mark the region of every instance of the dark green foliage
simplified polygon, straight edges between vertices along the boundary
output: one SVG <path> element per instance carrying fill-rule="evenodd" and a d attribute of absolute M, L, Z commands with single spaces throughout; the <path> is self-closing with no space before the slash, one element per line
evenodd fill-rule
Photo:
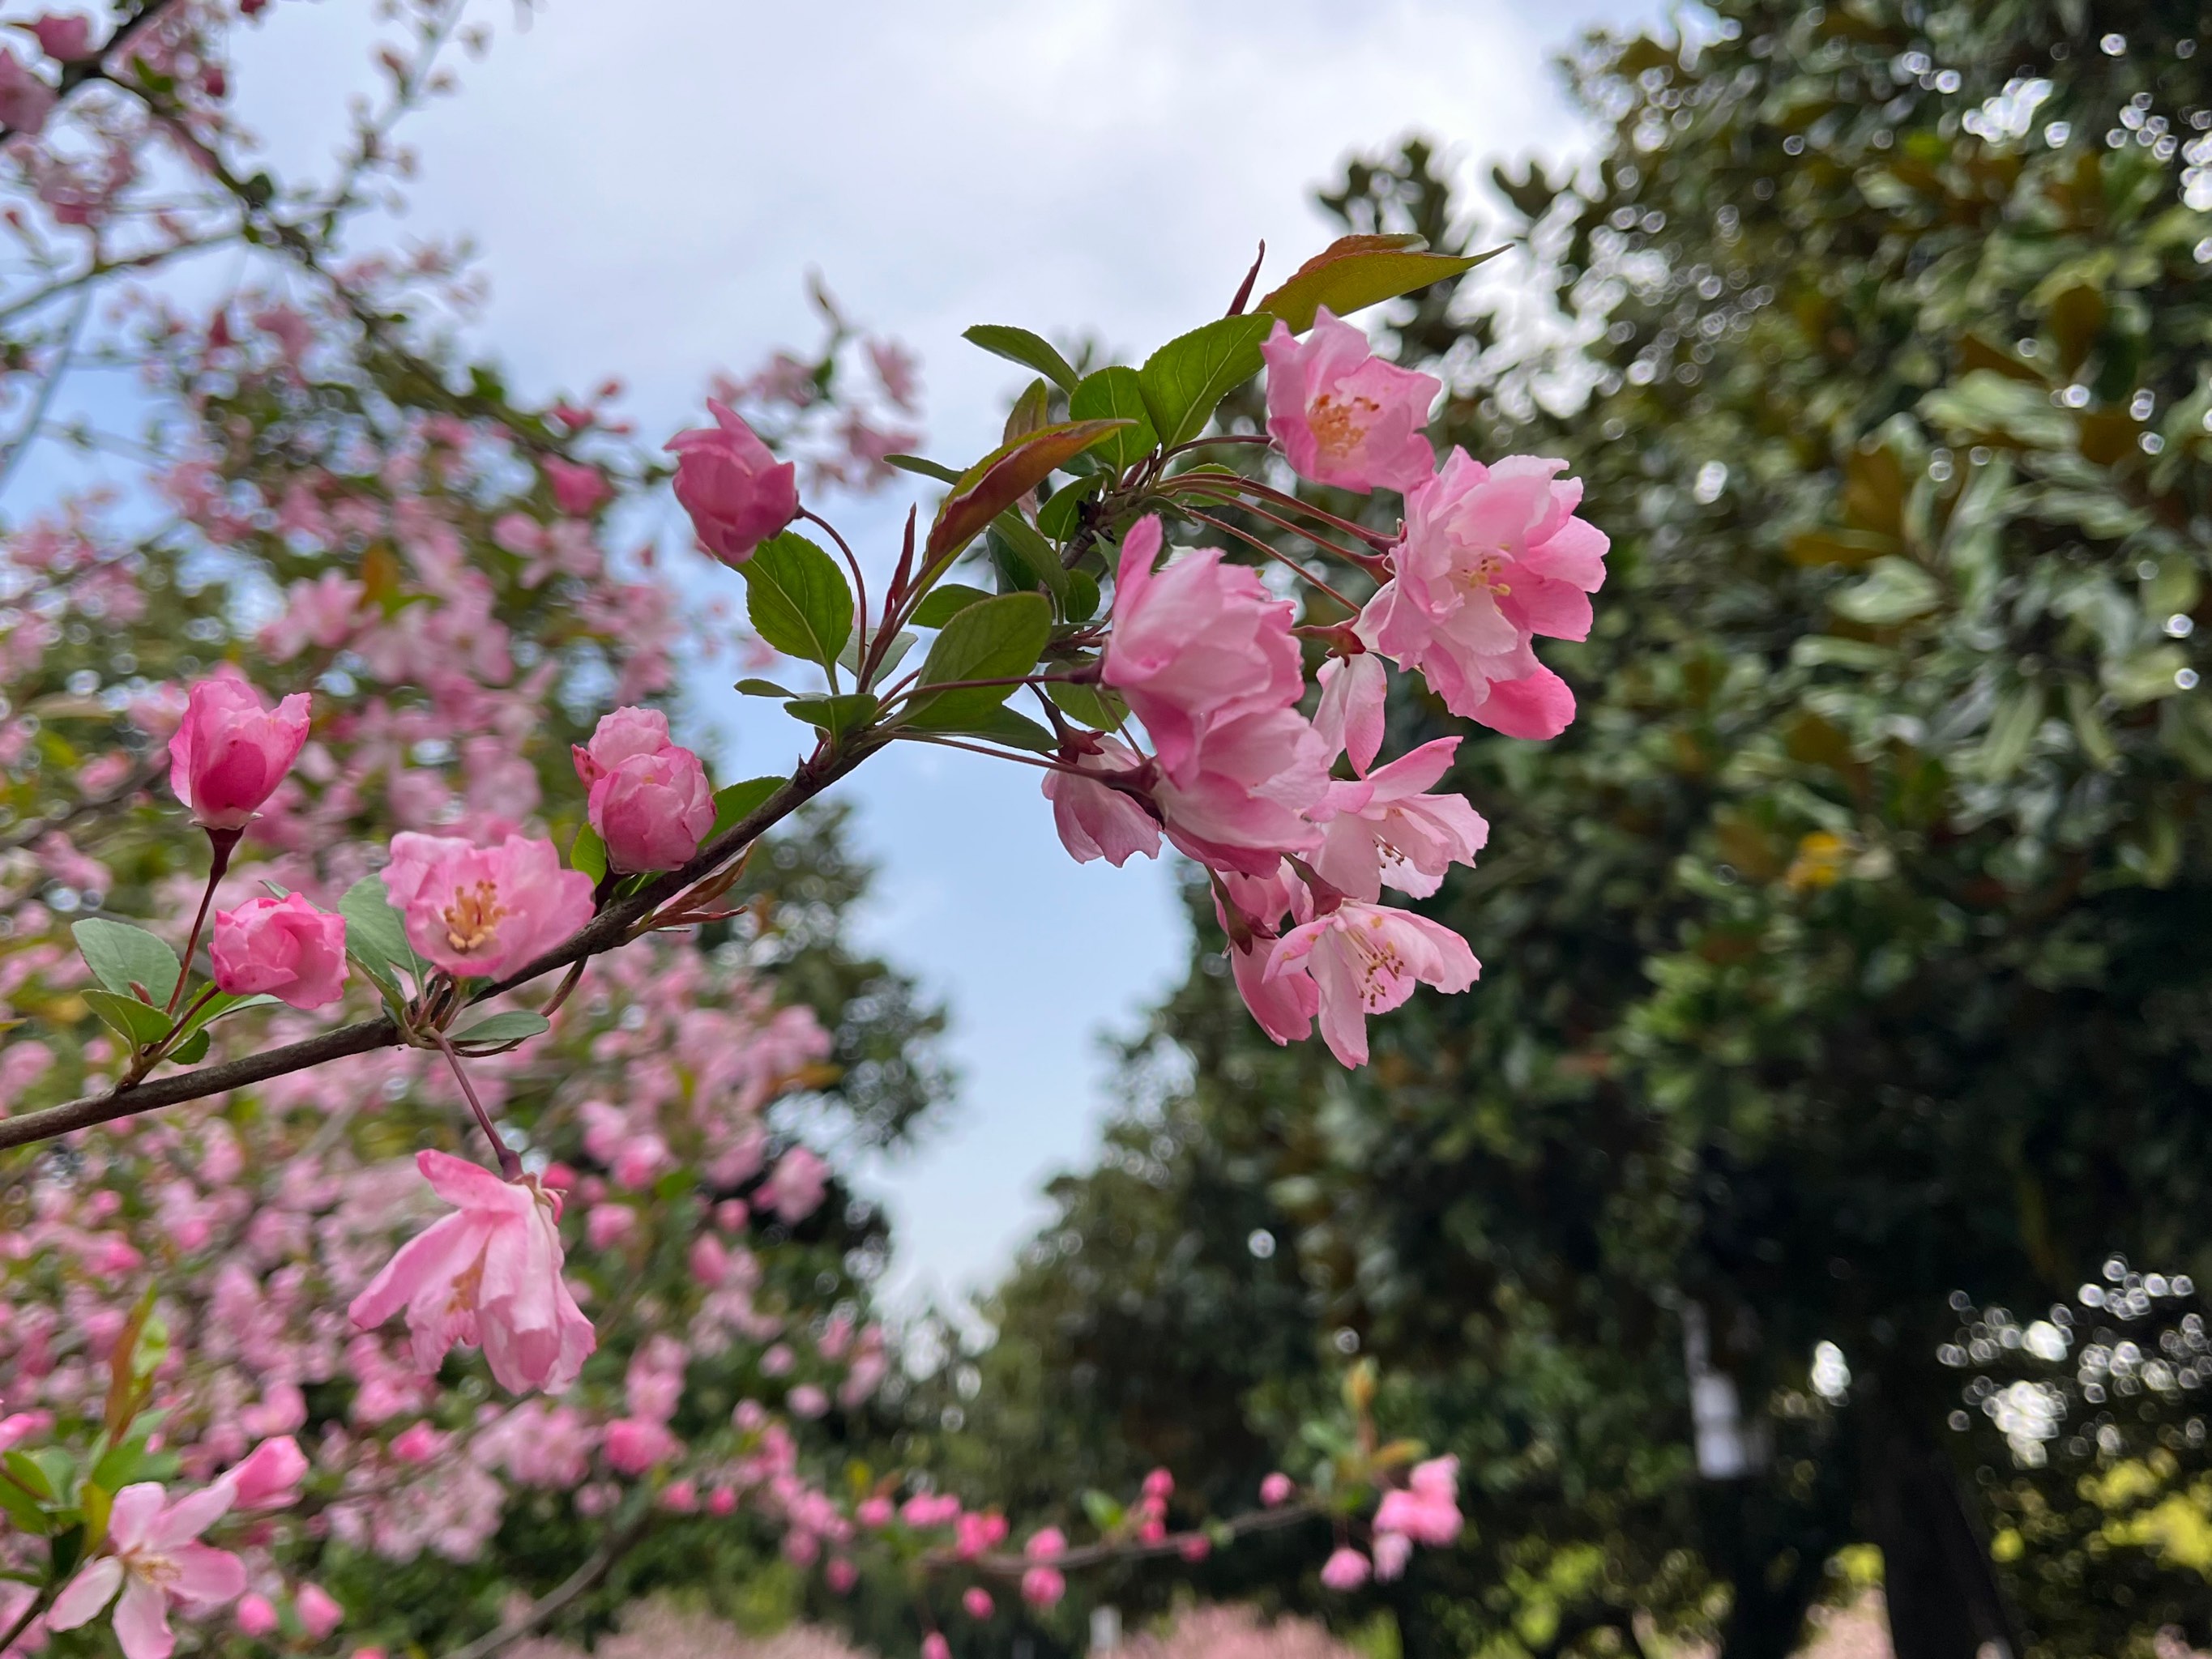
<path fill-rule="evenodd" d="M 1411 1652 L 1614 1652 L 1629 1614 L 1719 1636 L 1730 1659 L 1788 1652 L 1839 1547 L 1884 1546 L 1900 1656 L 2145 1654 L 2160 1626 L 2212 1637 L 2194 1369 L 2100 1398 L 2076 1389 L 2046 1466 L 2022 1468 L 1938 1350 L 1960 1335 L 1951 1291 L 2034 1318 L 2119 1255 L 2201 1279 L 2212 1113 L 2211 704 L 2194 684 L 2212 532 L 2209 216 L 2179 199 L 2212 112 L 2194 6 L 1724 3 L 1721 34 L 1693 55 L 1653 39 L 1592 42 L 1570 70 L 1610 139 L 1574 181 L 1501 173 L 1510 234 L 1557 311 L 1545 327 L 1442 287 L 1399 311 L 1401 357 L 1449 374 L 1448 434 L 1475 453 L 1564 456 L 1615 549 L 1592 641 L 1543 647 L 1583 700 L 1569 734 L 1541 747 L 1472 733 L 1455 780 L 1492 820 L 1492 852 L 1433 902 L 1487 963 L 1478 989 L 1378 1021 L 1375 1066 L 1348 1078 L 1318 1048 L 1273 1050 L 1209 957 L 1159 1014 L 1152 1057 L 1187 1056 L 1192 1081 L 1148 1095 L 1113 1136 L 1112 1167 L 1058 1188 L 1061 1218 L 1005 1292 L 985 1395 L 1014 1465 L 1058 1459 L 1038 1486 L 1124 1483 L 1155 1457 L 1185 1455 L 1209 1502 L 1243 1501 L 1343 1339 L 1381 1361 L 1397 1425 L 1467 1461 L 1468 1538 L 1383 1590 Z M 1692 1455 L 1682 1314 L 1694 1304 L 1771 1452 L 1751 1480 L 1700 1482 Z M 1419 231 L 1443 251 L 1480 246 L 1419 147 L 1353 169 L 1328 203 L 1356 230 Z M 2149 1317 L 2109 1306 L 2081 1320 L 2062 1378 L 2095 1343 L 2156 1346 Z M 1411 696 L 1394 710 L 1393 749 L 1464 728 Z M 1840 1407 L 1812 1389 L 1810 1355 L 1836 1343 L 1854 1374 Z M 2053 83 L 2042 106 L 2019 116 L 2031 77 Z"/>

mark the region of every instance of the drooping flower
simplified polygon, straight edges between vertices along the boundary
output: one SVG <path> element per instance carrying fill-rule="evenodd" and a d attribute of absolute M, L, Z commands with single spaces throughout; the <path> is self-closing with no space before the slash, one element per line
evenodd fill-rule
<path fill-rule="evenodd" d="M 1287 915 L 1304 921 L 1312 915 L 1311 895 L 1279 859 L 1276 872 L 1262 878 L 1216 871 L 1213 896 L 1217 918 L 1230 939 L 1230 959 L 1234 983 L 1258 1024 L 1279 1046 L 1310 1036 L 1320 994 L 1310 975 L 1302 974 L 1270 978 L 1268 970 L 1279 942 L 1279 927 Z"/>
<path fill-rule="evenodd" d="M 1556 674 L 1537 664 L 1530 642 L 1538 635 L 1579 641 L 1587 636 L 1592 616 L 1589 596 L 1603 584 L 1607 538 L 1573 513 L 1582 496 L 1579 481 L 1559 479 L 1564 461 L 1516 456 L 1487 468 L 1455 448 L 1435 479 L 1409 496 L 1406 538 L 1392 554 L 1393 574 L 1364 608 L 1356 628 L 1362 642 L 1423 676 L 1453 712 L 1516 738 L 1555 737 L 1573 719 L 1573 696 Z"/>
<path fill-rule="evenodd" d="M 237 830 L 252 819 L 283 780 L 306 741 L 310 722 L 310 700 L 305 692 L 289 695 L 273 712 L 265 708 L 253 687 L 236 673 L 218 673 L 191 687 L 185 713 L 169 744 L 171 787 L 202 825 L 212 830 Z"/>
<path fill-rule="evenodd" d="M 1397 1007 L 1409 999 L 1418 982 L 1449 993 L 1464 991 L 1478 978 L 1480 967 L 1463 938 L 1437 922 L 1395 908 L 1348 900 L 1330 913 L 1291 930 L 1279 943 L 1266 973 L 1270 980 L 1310 972 L 1319 994 L 1319 1020 L 1324 1040 L 1339 1061 L 1349 1067 L 1365 1064 L 1368 1056 L 1365 1017 Z"/>
<path fill-rule="evenodd" d="M 1349 897 L 1373 902 L 1385 884 L 1417 897 L 1434 894 L 1452 863 L 1471 864 L 1487 840 L 1488 825 L 1462 795 L 1427 793 L 1449 770 L 1460 738 L 1433 740 L 1358 780 L 1332 783 L 1328 804 L 1332 809 L 1313 867 L 1322 878 Z"/>
<path fill-rule="evenodd" d="M 1161 765 L 1173 776 L 1190 765 L 1203 731 L 1248 714 L 1289 708 L 1304 685 L 1299 648 L 1291 629 L 1294 607 L 1270 593 L 1255 570 L 1225 564 L 1216 549 L 1189 551 L 1156 573 L 1152 568 L 1164 540 L 1156 514 L 1137 522 L 1123 538 L 1114 600 L 1114 630 L 1100 669 L 1103 682 L 1121 691 L 1150 735 Z"/>
<path fill-rule="evenodd" d="M 1311 481 L 1364 494 L 1379 485 L 1409 493 L 1428 480 L 1435 466 L 1435 453 L 1425 432 L 1431 406 L 1443 388 L 1437 378 L 1397 367 L 1376 355 L 1364 332 L 1322 308 L 1303 343 L 1279 320 L 1261 349 L 1267 363 L 1267 431 L 1283 448 L 1294 471 Z"/>
<path fill-rule="evenodd" d="M 1348 659 L 1334 656 L 1326 659 L 1316 672 L 1322 692 L 1312 723 L 1334 754 L 1340 750 L 1348 756 L 1356 772 L 1364 776 L 1379 751 L 1385 732 L 1387 675 L 1382 659 L 1374 653 L 1364 651 Z"/>
<path fill-rule="evenodd" d="M 236 1555 L 198 1542 L 201 1534 L 231 1507 L 232 1493 L 218 1483 L 171 1502 L 158 1482 L 128 1485 L 115 1494 L 109 1516 L 106 1553 L 83 1566 L 58 1595 L 45 1620 L 51 1630 L 70 1630 L 88 1623 L 114 1601 L 113 1626 L 125 1659 L 167 1659 L 176 1644 L 168 1614 L 173 1604 L 193 1612 L 211 1609 L 239 1597 L 246 1589 L 246 1566 Z"/>
<path fill-rule="evenodd" d="M 1321 1582 L 1327 1589 L 1341 1593 L 1358 1589 L 1369 1577 L 1370 1565 L 1366 1557 L 1355 1548 L 1346 1546 L 1338 1547 L 1326 1560 L 1320 1572 Z"/>
<path fill-rule="evenodd" d="M 678 458 L 673 488 L 708 552 L 732 567 L 744 562 L 761 542 L 781 531 L 799 513 L 794 464 L 779 461 L 744 421 L 722 402 L 708 402 L 716 426 L 679 432 L 665 447 Z"/>
<path fill-rule="evenodd" d="M 1042 790 L 1053 806 L 1056 830 L 1068 853 L 1079 863 L 1103 858 L 1118 868 L 1134 854 L 1157 857 L 1159 845 L 1159 823 L 1128 791 L 1064 770 L 1046 774 Z M 1065 763 L 1102 776 L 1133 776 L 1146 769 L 1146 759 L 1117 738 L 1103 735 L 1080 739 L 1078 744 L 1063 746 L 1060 758 Z"/>
<path fill-rule="evenodd" d="M 216 913 L 210 945 L 217 989 L 233 995 L 272 994 L 297 1009 L 310 1010 L 328 1005 L 341 997 L 348 972 L 345 953 L 346 921 L 343 915 L 320 911 L 296 891 L 281 899 L 263 896 L 248 899 L 233 909 Z"/>
<path fill-rule="evenodd" d="M 482 1346 L 495 1378 L 508 1390 L 562 1389 L 574 1381 L 597 1339 L 562 1278 L 563 1254 L 556 1227 L 560 1201 L 531 1180 L 510 1182 L 466 1160 L 428 1148 L 417 1153 L 417 1167 L 439 1196 L 457 1208 L 405 1243 L 349 1306 L 349 1316 L 359 1328 L 371 1330 L 403 1308 L 407 1315 L 417 1368 L 431 1373 L 455 1343 Z"/>
<path fill-rule="evenodd" d="M 564 868 L 550 841 L 510 835 L 496 847 L 478 848 L 467 840 L 408 831 L 393 836 L 391 860 L 381 875 L 392 904 L 401 913 L 410 944 L 423 958 L 459 976 L 498 976 L 572 936 L 592 918 L 593 883 L 587 875 Z"/>

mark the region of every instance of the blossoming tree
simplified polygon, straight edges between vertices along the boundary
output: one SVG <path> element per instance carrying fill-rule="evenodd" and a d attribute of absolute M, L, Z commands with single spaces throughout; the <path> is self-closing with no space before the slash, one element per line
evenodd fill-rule
<path fill-rule="evenodd" d="M 17 1027 L 0 1058 L 9 1166 L 0 1420 L 0 1647 L 114 1638 L 129 1659 L 167 1659 L 179 1635 L 292 1647 L 482 1628 L 471 1659 L 545 1625 L 654 1534 L 762 1529 L 833 1591 L 880 1559 L 918 1585 L 926 1650 L 944 1653 L 930 1588 L 956 1589 L 966 1619 L 995 1617 L 994 1585 L 1045 1609 L 1079 1565 L 1133 1551 L 1198 1555 L 1245 1532 L 1327 1516 L 1340 1536 L 1322 1581 L 1349 1589 L 1457 1535 L 1454 1465 L 1376 1436 L 1370 1376 L 1352 1375 L 1333 1452 L 1308 1481 L 1272 1480 L 1240 1518 L 1172 1527 L 1166 1470 L 1077 1545 L 841 1452 L 890 1362 L 864 1296 L 874 1235 L 824 1205 L 831 1173 L 777 1102 L 893 1128 L 927 1091 L 902 1048 L 927 1022 L 800 903 L 818 798 L 892 744 L 945 745 L 1030 768 L 1069 854 L 1120 864 L 1170 844 L 1207 872 L 1235 979 L 1261 1030 L 1364 1064 L 1369 1018 L 1479 975 L 1462 938 L 1383 895 L 1425 896 L 1484 846 L 1485 822 L 1445 781 L 1458 739 L 1382 757 L 1391 665 L 1463 717 L 1529 740 L 1563 730 L 1574 701 L 1532 641 L 1585 634 L 1607 549 L 1556 461 L 1436 457 L 1425 430 L 1438 382 L 1379 361 L 1345 316 L 1469 268 L 1399 237 L 1347 237 L 1255 300 L 1257 263 L 1227 310 L 1132 364 L 1076 365 L 1033 332 L 987 325 L 969 337 L 1036 373 L 994 452 L 960 469 L 904 454 L 889 432 L 912 378 L 896 348 L 834 332 L 811 370 L 787 358 L 712 401 L 713 424 L 671 439 L 674 496 L 750 623 L 738 688 L 793 717 L 792 765 L 721 787 L 665 717 L 682 607 L 650 555 L 609 556 L 606 509 L 665 476 L 598 401 L 536 409 L 429 353 L 408 324 L 407 289 L 446 264 L 333 259 L 331 238 L 391 155 L 388 118 L 434 85 L 460 7 L 418 0 L 343 179 L 317 193 L 240 175 L 221 46 L 260 5 L 146 0 L 109 20 L 47 18 L 0 65 L 10 166 L 51 220 L 26 235 L 52 265 L 26 315 L 211 240 L 241 239 L 310 290 L 241 286 L 199 315 L 149 297 L 103 346 L 143 365 L 173 422 L 146 484 L 173 516 L 149 532 L 94 499 L 58 499 L 11 537 L 5 745 L 15 899 L 0 973 Z M 580 1544 L 561 1578 L 516 1607 L 393 1603 L 386 1563 L 474 1558 L 527 1534 Z M 834 526 L 830 489 L 897 469 L 942 484 L 894 547 L 860 552 Z M 49 349 L 27 340 L 22 446 L 37 441 L 82 315 Z M 1389 534 L 1328 513 L 1298 484 L 1404 497 Z M 1222 400 L 1264 370 L 1266 431 L 1222 428 Z M 1282 535 L 1338 557 L 1367 585 L 1354 596 L 1283 550 Z M 694 650 L 727 649 L 735 626 L 708 604 Z M 837 994 L 778 996 L 807 963 Z"/>

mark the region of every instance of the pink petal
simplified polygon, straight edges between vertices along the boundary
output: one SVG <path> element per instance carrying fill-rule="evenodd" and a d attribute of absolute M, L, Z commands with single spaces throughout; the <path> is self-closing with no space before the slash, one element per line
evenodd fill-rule
<path fill-rule="evenodd" d="M 161 1589 L 149 1580 L 132 1574 L 128 1577 L 113 1617 L 113 1628 L 125 1659 L 168 1659 L 174 1648 L 174 1636 L 167 1620 L 167 1601 Z"/>
<path fill-rule="evenodd" d="M 115 1595 L 125 1573 L 121 1561 L 114 1556 L 103 1556 L 87 1565 L 59 1592 L 44 1620 L 51 1630 L 76 1629 L 97 1615 Z"/>
<path fill-rule="evenodd" d="M 1558 736 L 1573 720 L 1576 704 L 1572 691 L 1555 672 L 1540 666 L 1534 673 L 1517 679 L 1492 682 L 1486 702 L 1468 713 L 1478 722 L 1510 737 L 1540 740 Z"/>
<path fill-rule="evenodd" d="M 129 1553 L 148 1543 L 167 1500 L 164 1486 L 153 1481 L 128 1485 L 117 1492 L 111 1508 L 108 1532 L 111 1547 L 120 1553 Z"/>
<path fill-rule="evenodd" d="M 247 1582 L 245 1565 L 236 1554 L 196 1542 L 179 1547 L 167 1555 L 178 1574 L 168 1593 L 196 1607 L 214 1607 L 230 1601 L 244 1593 Z"/>

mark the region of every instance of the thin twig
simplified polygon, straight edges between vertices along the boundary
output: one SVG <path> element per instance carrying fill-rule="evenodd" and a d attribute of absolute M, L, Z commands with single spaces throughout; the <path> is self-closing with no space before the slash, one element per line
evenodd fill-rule
<path fill-rule="evenodd" d="M 445 1659 L 489 1659 L 516 1641 L 530 1634 L 594 1586 L 612 1565 L 643 1534 L 652 1514 L 648 1509 L 609 1536 L 567 1580 L 514 1618 L 506 1620 L 491 1632 L 451 1652 Z"/>
<path fill-rule="evenodd" d="M 1313 586 L 1329 594 L 1356 614 L 1361 608 L 1326 581 L 1315 575 L 1296 561 L 1259 538 L 1208 514 L 1184 505 L 1180 510 L 1187 514 L 1245 543 L 1261 553 L 1283 564 Z"/>

